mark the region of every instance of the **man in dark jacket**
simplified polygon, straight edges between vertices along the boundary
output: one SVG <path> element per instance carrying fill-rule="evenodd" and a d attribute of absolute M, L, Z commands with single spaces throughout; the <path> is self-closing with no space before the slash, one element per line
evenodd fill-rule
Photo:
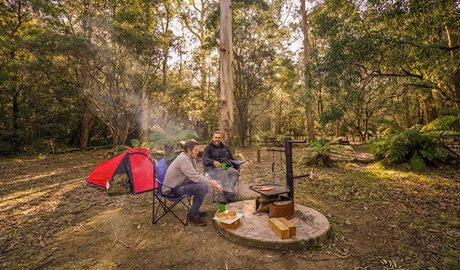
<path fill-rule="evenodd" d="M 202 157 L 202 162 L 204 167 L 204 171 L 209 174 L 212 179 L 220 180 L 224 189 L 223 195 L 219 196 L 219 202 L 224 203 L 240 201 L 240 200 L 235 193 L 234 188 L 238 181 L 239 173 L 231 161 L 235 159 L 228 147 L 222 143 L 222 133 L 218 131 L 213 133 L 212 142 L 205 147 Z"/>

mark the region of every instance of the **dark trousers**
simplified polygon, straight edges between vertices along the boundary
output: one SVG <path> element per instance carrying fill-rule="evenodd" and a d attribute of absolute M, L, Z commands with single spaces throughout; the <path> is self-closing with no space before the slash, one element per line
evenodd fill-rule
<path fill-rule="evenodd" d="M 219 168 L 212 167 L 208 169 L 208 172 L 211 177 L 211 179 L 219 180 L 224 188 L 228 188 L 232 190 L 233 190 L 237 183 L 238 182 L 239 174 L 238 170 L 237 170 L 232 167 L 228 167 L 225 171 L 220 168 Z"/>
<path fill-rule="evenodd" d="M 175 196 L 181 196 L 186 194 L 189 196 L 193 196 L 192 200 L 192 204 L 190 209 L 189 216 L 198 216 L 199 214 L 199 210 L 207 193 L 208 193 L 208 186 L 202 183 L 197 183 L 194 182 L 187 184 L 174 189 Z"/>

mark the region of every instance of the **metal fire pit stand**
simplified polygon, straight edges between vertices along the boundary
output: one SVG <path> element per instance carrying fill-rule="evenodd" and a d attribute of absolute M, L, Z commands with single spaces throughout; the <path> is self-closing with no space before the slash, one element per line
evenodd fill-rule
<path fill-rule="evenodd" d="M 288 192 L 288 196 L 294 203 L 294 179 L 308 176 L 311 174 L 307 174 L 296 176 L 293 175 L 292 158 L 292 144 L 297 143 L 306 143 L 306 140 L 291 140 L 291 137 L 285 137 L 284 142 L 285 149 L 286 165 L 286 185 L 290 190 L 289 194 Z"/>
<path fill-rule="evenodd" d="M 262 191 L 255 189 L 251 185 L 249 188 L 254 191 L 264 196 L 269 197 L 285 193 L 287 193 L 289 198 L 294 202 L 294 179 L 309 176 L 309 174 L 307 174 L 296 176 L 293 175 L 292 156 L 292 144 L 297 143 L 305 143 L 307 140 L 291 140 L 291 137 L 285 137 L 284 142 L 284 146 L 286 170 L 286 186 L 282 186 L 273 184 L 264 184 L 258 186 L 274 187 L 274 189 L 270 191 Z M 269 149 L 269 151 L 281 151 L 283 150 Z"/>

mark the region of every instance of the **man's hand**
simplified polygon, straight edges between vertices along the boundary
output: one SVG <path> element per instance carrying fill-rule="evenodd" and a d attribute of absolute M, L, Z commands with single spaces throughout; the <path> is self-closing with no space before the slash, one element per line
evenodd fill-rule
<path fill-rule="evenodd" d="M 210 183 L 211 188 L 213 188 L 219 191 L 222 191 L 223 189 L 222 185 L 218 184 L 219 183 L 215 180 L 211 180 Z"/>
<path fill-rule="evenodd" d="M 221 165 L 221 163 L 217 161 L 214 161 L 213 163 L 214 167 L 219 168 Z"/>

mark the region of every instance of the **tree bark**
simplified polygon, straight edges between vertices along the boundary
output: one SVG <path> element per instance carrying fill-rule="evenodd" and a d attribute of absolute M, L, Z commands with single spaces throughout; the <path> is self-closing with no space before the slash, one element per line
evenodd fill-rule
<path fill-rule="evenodd" d="M 308 141 L 313 141 L 315 138 L 314 122 L 313 103 L 313 95 L 309 92 L 313 91 L 309 87 L 308 79 L 310 80 L 309 76 L 309 72 L 307 72 L 309 65 L 310 45 L 308 29 L 309 29 L 305 0 L 301 0 L 302 25 L 303 39 L 303 49 L 304 55 L 303 62 L 304 66 L 305 82 L 307 97 L 305 106 L 306 114 L 306 128 Z"/>
<path fill-rule="evenodd" d="M 233 55 L 232 30 L 232 19 L 231 0 L 220 0 L 220 68 L 220 104 L 219 108 L 220 112 L 219 119 L 220 117 L 220 128 L 225 142 L 230 149 L 234 148 L 233 139 L 234 108 L 233 101 L 233 71 L 232 67 Z"/>
<path fill-rule="evenodd" d="M 90 124 L 92 115 L 91 114 L 88 107 L 89 103 L 87 99 L 83 97 L 81 101 L 83 108 L 82 118 L 81 122 L 80 145 L 80 151 L 86 151 L 87 149 L 90 137 Z M 85 22 L 84 29 L 86 38 L 91 42 L 92 33 L 92 29 L 93 7 L 93 0 L 89 0 L 88 5 L 88 15 Z M 88 87 L 87 83 L 85 78 L 85 82 L 82 87 Z"/>
<path fill-rule="evenodd" d="M 83 110 L 80 131 L 81 129 L 80 138 L 80 150 L 82 151 L 86 151 L 88 146 L 89 140 L 90 128 L 90 124 L 92 120 L 92 115 L 89 110 L 87 106 L 87 104 L 85 104 L 85 98 L 83 98 Z"/>
<path fill-rule="evenodd" d="M 457 50 L 451 50 L 450 54 L 451 64 L 456 67 L 453 71 L 453 76 L 454 96 L 455 100 L 460 100 L 460 52 Z M 448 26 L 445 26 L 445 28 L 448 44 L 449 47 L 452 48 L 457 45 L 458 45 L 458 36 L 450 31 Z M 460 102 L 457 102 L 456 105 L 456 109 L 460 108 Z"/>
<path fill-rule="evenodd" d="M 140 119 L 139 140 L 141 142 L 147 142 L 148 125 L 149 113 L 149 109 L 148 111 L 149 105 L 149 101 L 148 96 L 147 89 L 144 87 L 141 92 L 142 99 L 141 108 Z"/>

